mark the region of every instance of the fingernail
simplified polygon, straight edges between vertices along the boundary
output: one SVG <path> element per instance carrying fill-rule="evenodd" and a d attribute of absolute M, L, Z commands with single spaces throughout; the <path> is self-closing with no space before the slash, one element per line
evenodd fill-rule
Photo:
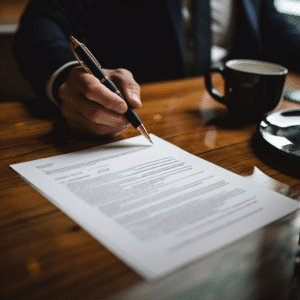
<path fill-rule="evenodd" d="M 124 114 L 128 109 L 128 107 L 125 101 L 121 104 L 121 105 L 119 113 Z"/>
<path fill-rule="evenodd" d="M 133 93 L 131 94 L 131 98 L 135 101 L 140 105 L 141 105 L 141 101 L 139 96 L 137 94 Z"/>

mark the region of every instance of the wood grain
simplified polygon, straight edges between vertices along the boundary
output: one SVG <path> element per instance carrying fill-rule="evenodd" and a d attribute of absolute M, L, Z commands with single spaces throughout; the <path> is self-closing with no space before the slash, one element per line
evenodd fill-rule
<path fill-rule="evenodd" d="M 89 148 L 109 141 L 99 137 L 83 135 L 70 130 L 60 114 L 47 114 L 39 107 L 37 99 L 31 99 L 21 102 L 16 98 L 1 102 L 0 117 L 0 173 L 0 299 L 114 299 L 162 299 L 168 293 L 176 292 L 182 296 L 177 298 L 173 295 L 171 299 L 185 299 L 193 294 L 196 299 L 286 299 L 295 299 L 300 285 L 296 276 L 293 280 L 294 258 L 298 241 L 299 222 L 297 215 L 290 216 L 230 246 L 163 279 L 153 283 L 146 282 L 126 265 L 22 179 L 8 165 Z M 227 111 L 225 107 L 211 99 L 205 90 L 203 77 L 182 80 L 142 85 L 142 95 L 143 107 L 137 111 L 148 131 L 195 155 L 240 175 L 248 175 L 252 173 L 255 166 L 269 176 L 289 186 L 288 195 L 295 199 L 300 199 L 300 174 L 296 164 L 274 152 L 260 140 L 256 133 L 257 121 L 247 121 L 233 117 Z M 299 87 L 300 78 L 295 74 L 290 74 L 286 83 L 286 87 Z M 138 135 L 134 128 L 130 128 L 118 140 Z M 284 100 L 278 109 L 300 106 Z M 223 88 L 223 81 L 218 77 L 214 82 L 221 92 Z M 189 282 L 194 282 L 194 287 L 189 286 Z"/>

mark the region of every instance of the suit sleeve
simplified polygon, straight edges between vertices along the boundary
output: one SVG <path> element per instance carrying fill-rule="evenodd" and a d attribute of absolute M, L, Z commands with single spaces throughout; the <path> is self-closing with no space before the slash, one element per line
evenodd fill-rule
<path fill-rule="evenodd" d="M 300 31 L 294 25 L 289 22 L 284 14 L 278 12 L 274 5 L 274 0 L 263 0 L 262 18 L 262 22 L 261 26 L 262 30 L 262 35 L 264 47 L 264 56 L 265 60 L 272 61 L 277 63 L 283 65 L 289 69 L 300 72 Z"/>
<path fill-rule="evenodd" d="M 52 74 L 63 65 L 74 60 L 68 39 L 72 35 L 81 40 L 85 35 L 85 26 L 88 16 L 88 1 L 70 0 L 33 0 L 28 5 L 21 19 L 19 28 L 14 43 L 14 52 L 21 71 L 24 76 L 30 83 L 33 89 L 41 100 L 46 101 L 45 88 L 45 84 Z"/>

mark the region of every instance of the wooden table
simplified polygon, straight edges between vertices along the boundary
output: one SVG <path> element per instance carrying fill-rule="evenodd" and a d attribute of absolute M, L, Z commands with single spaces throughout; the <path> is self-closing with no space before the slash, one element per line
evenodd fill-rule
<path fill-rule="evenodd" d="M 299 219 L 297 215 L 292 215 L 265 228 L 163 279 L 152 283 L 146 282 L 138 275 L 22 179 L 8 165 L 86 149 L 109 141 L 77 133 L 69 129 L 62 117 L 56 114 L 47 114 L 42 111 L 35 99 L 21 100 L 2 96 L 0 106 L 0 120 L 1 124 L 0 141 L 1 156 L 0 165 L 1 174 L 0 181 L 0 299 L 115 299 L 207 299 L 296 299 L 300 284 L 297 277 L 293 276 L 295 255 L 298 245 Z M 183 80 L 142 85 L 143 106 L 138 112 L 148 131 L 168 141 L 193 154 L 238 174 L 243 176 L 251 174 L 255 166 L 269 176 L 289 186 L 287 194 L 294 199 L 300 199 L 300 171 L 295 163 L 281 156 L 262 141 L 256 134 L 257 123 L 235 119 L 230 116 L 225 107 L 213 101 L 205 90 L 203 77 Z M 290 87 L 299 87 L 300 76 L 289 75 L 286 85 Z M 138 134 L 133 127 L 117 139 L 133 137 Z M 285 101 L 280 108 L 295 107 L 300 105 Z M 222 81 L 217 77 L 216 83 L 221 89 Z"/>

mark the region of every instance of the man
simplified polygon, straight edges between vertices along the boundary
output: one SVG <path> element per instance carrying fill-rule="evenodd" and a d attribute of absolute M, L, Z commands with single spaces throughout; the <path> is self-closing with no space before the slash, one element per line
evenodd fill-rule
<path fill-rule="evenodd" d="M 121 91 L 127 102 L 134 108 L 141 107 L 139 83 L 172 79 L 204 74 L 211 65 L 233 58 L 248 58 L 275 62 L 300 72 L 300 32 L 275 10 L 273 0 L 189 0 L 126 0 L 101 0 L 33 0 L 28 6 L 22 19 L 15 43 L 15 51 L 21 70 L 41 99 L 48 98 L 61 107 L 61 111 L 71 127 L 77 130 L 102 135 L 115 136 L 123 132 L 129 124 L 122 114 L 127 110 L 127 104 L 116 95 L 109 91 L 94 77 L 83 70 L 74 60 L 68 39 L 71 35 L 80 40 L 85 40 L 88 47 Z"/>

